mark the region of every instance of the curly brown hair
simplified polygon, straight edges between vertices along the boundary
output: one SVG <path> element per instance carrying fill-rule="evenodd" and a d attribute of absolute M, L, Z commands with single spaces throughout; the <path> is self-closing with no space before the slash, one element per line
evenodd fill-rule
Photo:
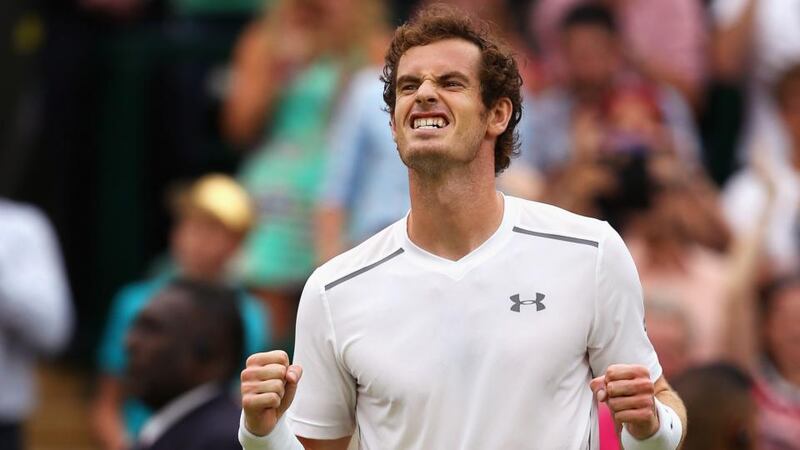
<path fill-rule="evenodd" d="M 509 166 L 511 157 L 519 153 L 518 135 L 515 129 L 522 116 L 521 87 L 522 81 L 514 55 L 502 41 L 490 29 L 488 23 L 473 17 L 453 7 L 441 4 L 435 4 L 421 10 L 408 22 L 399 27 L 395 32 L 386 55 L 381 79 L 384 84 L 383 97 L 389 113 L 393 115 L 396 99 L 397 68 L 402 55 L 412 47 L 422 46 L 443 40 L 453 38 L 463 39 L 474 44 L 480 49 L 481 55 L 479 74 L 482 101 L 485 107 L 489 108 L 502 98 L 508 98 L 512 104 L 512 114 L 506 129 L 497 139 L 495 146 L 495 174 L 499 174 Z"/>

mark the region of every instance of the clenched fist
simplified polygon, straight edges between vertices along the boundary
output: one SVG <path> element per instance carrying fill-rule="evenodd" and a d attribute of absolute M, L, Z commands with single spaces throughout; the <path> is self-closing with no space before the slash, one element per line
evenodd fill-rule
<path fill-rule="evenodd" d="M 644 440 L 655 434 L 659 427 L 659 419 L 655 407 L 654 384 L 650 379 L 648 370 L 644 366 L 619 364 L 609 366 L 604 375 L 595 378 L 590 382 L 590 386 L 597 400 L 601 402 L 606 402 L 616 422 L 625 426 L 630 434 L 638 440 Z"/>
<path fill-rule="evenodd" d="M 246 367 L 241 374 L 241 384 L 242 402 L 245 419 L 245 425 L 248 431 L 258 436 L 265 436 L 271 432 L 280 418 L 292 403 L 303 369 L 297 365 L 290 365 L 288 356 L 283 350 L 252 354 L 247 360 Z"/>

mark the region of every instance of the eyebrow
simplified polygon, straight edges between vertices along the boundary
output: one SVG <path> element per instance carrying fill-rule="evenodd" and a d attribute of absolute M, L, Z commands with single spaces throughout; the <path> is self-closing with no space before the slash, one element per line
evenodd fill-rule
<path fill-rule="evenodd" d="M 396 83 L 397 87 L 404 83 L 411 82 L 419 82 L 420 78 L 416 76 L 410 75 L 403 75 L 399 77 L 398 78 Z"/>
<path fill-rule="evenodd" d="M 458 79 L 465 82 L 470 82 L 469 77 L 465 74 L 459 71 L 451 71 L 439 76 L 437 80 Z"/>
<path fill-rule="evenodd" d="M 459 71 L 451 71 L 435 77 L 437 83 L 441 83 L 443 81 L 451 79 L 457 79 L 469 84 L 470 78 L 463 73 Z M 418 83 L 420 82 L 420 77 L 412 75 L 403 75 L 398 78 L 396 84 L 398 87 L 405 83 L 413 82 Z"/>

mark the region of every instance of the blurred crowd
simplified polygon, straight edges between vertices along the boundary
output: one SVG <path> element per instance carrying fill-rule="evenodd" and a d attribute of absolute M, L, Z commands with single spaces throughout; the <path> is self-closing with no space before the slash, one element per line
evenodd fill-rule
<path fill-rule="evenodd" d="M 90 423 L 99 449 L 233 448 L 239 411 L 230 394 L 245 357 L 264 349 L 293 349 L 295 310 L 303 284 L 314 268 L 407 214 L 409 206 L 407 173 L 397 154 L 383 102 L 382 64 L 392 30 L 420 5 L 399 0 L 19 0 L 0 5 L 0 15 L 11 32 L 0 79 L 0 405 L 0 449 L 24 448 L 22 427 L 36 404 L 32 375 L 36 360 L 67 348 L 59 361 L 93 370 Z M 453 0 L 449 1 L 490 21 L 515 51 L 523 72 L 524 112 L 519 128 L 521 152 L 497 181 L 502 191 L 608 221 L 626 239 L 643 283 L 647 329 L 667 377 L 686 402 L 690 421 L 684 449 L 800 450 L 800 0 Z M 602 450 L 619 448 L 613 421 L 607 412 L 600 417 Z"/>

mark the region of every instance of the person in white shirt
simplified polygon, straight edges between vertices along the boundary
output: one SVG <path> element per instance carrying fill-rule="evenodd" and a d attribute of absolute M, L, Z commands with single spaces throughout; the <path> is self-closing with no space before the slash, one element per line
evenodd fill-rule
<path fill-rule="evenodd" d="M 779 76 L 791 66 L 800 62 L 800 0 L 714 0 L 709 4 L 714 31 L 714 50 L 712 56 L 718 77 L 735 82 L 742 80 L 746 82 L 747 100 L 745 115 L 746 122 L 739 140 L 739 155 L 741 162 L 748 162 L 756 152 L 765 152 L 780 165 L 791 159 L 791 142 L 780 116 L 780 108 L 770 91 Z"/>
<path fill-rule="evenodd" d="M 676 449 L 686 422 L 682 403 L 661 375 L 661 367 L 644 330 L 641 289 L 633 262 L 618 234 L 603 222 L 571 214 L 555 207 L 501 195 L 495 189 L 495 176 L 508 166 L 515 149 L 515 128 L 521 117 L 520 80 L 515 61 L 481 23 L 450 7 L 432 6 L 396 31 L 386 59 L 384 99 L 390 112 L 392 133 L 409 174 L 411 209 L 408 215 L 352 250 L 342 254 L 316 270 L 307 283 L 299 306 L 294 364 L 280 351 L 251 355 L 242 376 L 243 411 L 238 435 L 244 449 L 346 449 L 355 432 L 361 449 L 585 449 L 598 447 L 596 400 L 607 402 L 617 421 L 625 426 L 621 437 L 627 449 Z"/>
<path fill-rule="evenodd" d="M 776 273 L 790 273 L 800 269 L 800 190 L 800 61 L 778 76 L 773 89 L 774 100 L 777 105 L 781 126 L 786 129 L 790 143 L 786 163 L 778 163 L 763 155 L 734 175 L 726 185 L 723 194 L 723 209 L 729 224 L 738 236 L 750 235 L 759 225 L 760 216 L 753 212 L 767 210 L 767 232 L 765 236 L 764 249 L 771 267 Z M 800 3 L 797 10 L 800 14 Z"/>
<path fill-rule="evenodd" d="M 46 216 L 36 207 L 0 198 L 0 449 L 13 450 L 25 448 L 23 436 L 24 423 L 36 406 L 36 379 L 34 371 L 37 359 L 42 356 L 54 356 L 68 344 L 73 327 L 73 310 L 67 277 L 55 232 Z"/>

